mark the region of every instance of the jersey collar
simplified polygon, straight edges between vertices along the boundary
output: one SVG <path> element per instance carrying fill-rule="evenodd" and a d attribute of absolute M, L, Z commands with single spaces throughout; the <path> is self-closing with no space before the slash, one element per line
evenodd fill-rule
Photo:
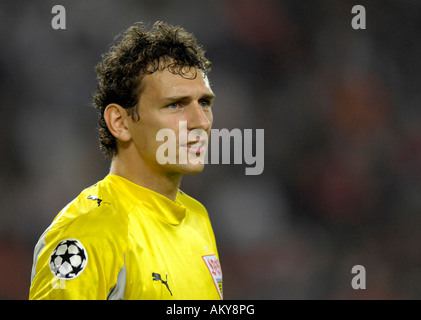
<path fill-rule="evenodd" d="M 118 175 L 111 174 L 106 176 L 104 180 L 107 180 L 124 192 L 124 193 L 129 194 L 140 201 L 139 207 L 143 208 L 150 214 L 163 221 L 172 225 L 177 225 L 182 222 L 186 215 L 186 209 L 179 200 L 180 191 L 178 191 L 175 202 L 156 192 L 134 183 Z"/>

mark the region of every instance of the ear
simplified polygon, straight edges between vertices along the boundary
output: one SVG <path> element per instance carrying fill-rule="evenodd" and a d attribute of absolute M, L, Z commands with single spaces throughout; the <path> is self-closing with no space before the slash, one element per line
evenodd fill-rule
<path fill-rule="evenodd" d="M 128 129 L 127 122 L 127 113 L 124 108 L 117 104 L 109 104 L 106 108 L 104 112 L 104 118 L 109 130 L 113 136 L 117 139 L 121 141 L 127 142 L 127 141 L 131 140 L 131 135 Z"/>

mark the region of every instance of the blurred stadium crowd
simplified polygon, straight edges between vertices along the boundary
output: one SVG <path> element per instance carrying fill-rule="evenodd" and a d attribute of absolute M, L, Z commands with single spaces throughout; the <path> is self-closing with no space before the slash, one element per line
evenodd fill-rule
<path fill-rule="evenodd" d="M 210 79 L 217 97 L 214 108 L 214 128 L 265 129 L 265 170 L 260 176 L 246 176 L 242 165 L 208 165 L 202 174 L 184 177 L 181 189 L 201 201 L 208 209 L 217 239 L 224 276 L 224 298 L 229 299 L 421 299 L 421 152 L 421 58 L 421 4 L 417 1 L 373 0 L 368 3 L 347 0 L 285 1 L 208 0 L 204 1 L 136 0 L 118 1 L 55 1 L 3 0 L 0 4 L 0 37 L 3 45 L 0 51 L 0 147 L 0 299 L 27 299 L 33 248 L 38 238 L 59 211 L 83 189 L 107 175 L 109 163 L 99 151 L 96 132 L 97 118 L 91 103 L 91 95 L 96 86 L 94 66 L 115 36 L 136 21 L 153 22 L 160 19 L 181 26 L 194 33 L 213 63 Z M 365 5 L 367 30 L 353 30 L 351 8 L 357 4 Z M 51 9 L 56 3 L 66 7 L 66 30 L 53 30 Z M 367 276 L 366 290 L 354 290 L 351 285 L 353 265 L 364 265 Z"/>

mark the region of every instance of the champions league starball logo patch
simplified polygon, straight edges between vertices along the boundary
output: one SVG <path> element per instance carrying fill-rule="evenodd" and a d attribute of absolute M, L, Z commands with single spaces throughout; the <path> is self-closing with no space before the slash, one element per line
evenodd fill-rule
<path fill-rule="evenodd" d="M 54 276 L 60 279 L 68 280 L 73 279 L 80 275 L 87 265 L 88 259 L 87 253 L 85 249 L 82 244 L 78 240 L 74 239 L 67 239 L 59 242 L 59 243 L 56 247 L 51 254 L 50 259 L 49 265 L 50 269 Z"/>

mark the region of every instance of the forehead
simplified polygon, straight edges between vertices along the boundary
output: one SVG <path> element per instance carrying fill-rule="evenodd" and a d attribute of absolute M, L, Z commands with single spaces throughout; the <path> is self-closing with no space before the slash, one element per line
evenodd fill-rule
<path fill-rule="evenodd" d="M 144 77 L 142 81 L 142 96 L 146 95 L 151 98 L 164 98 L 168 96 L 182 95 L 185 96 L 201 96 L 205 94 L 211 94 L 213 93 L 207 76 L 202 71 L 197 68 L 192 68 L 182 75 L 172 72 L 166 68 L 165 69 L 157 71 Z"/>

